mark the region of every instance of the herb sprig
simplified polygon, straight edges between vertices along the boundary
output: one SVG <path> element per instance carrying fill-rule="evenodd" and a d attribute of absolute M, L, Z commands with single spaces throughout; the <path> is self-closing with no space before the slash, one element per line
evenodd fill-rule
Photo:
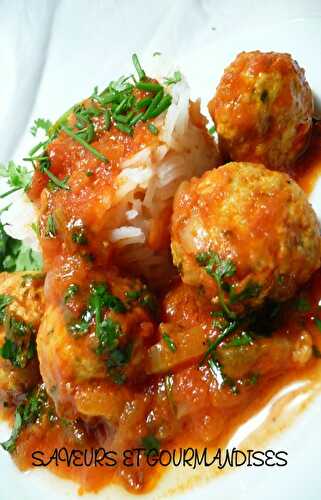
<path fill-rule="evenodd" d="M 6 192 L 1 194 L 0 198 L 4 198 L 9 195 L 19 190 L 27 191 L 29 187 L 31 182 L 31 178 L 32 174 L 27 168 L 16 164 L 12 161 L 9 161 L 7 165 L 0 164 L 0 177 L 6 178 L 8 185 L 12 188 Z"/>
<path fill-rule="evenodd" d="M 220 258 L 218 254 L 214 252 L 210 251 L 211 252 L 202 252 L 196 255 L 196 260 L 199 265 L 204 268 L 207 274 L 216 282 L 220 304 L 222 308 L 224 313 L 228 319 L 233 320 L 236 318 L 236 314 L 230 309 L 225 298 L 224 293 L 224 289 L 226 284 L 225 279 L 233 276 L 236 272 L 236 267 L 233 261 L 229 259 L 224 260 Z"/>
<path fill-rule="evenodd" d="M 28 425 L 36 422 L 40 418 L 48 399 L 45 389 L 44 383 L 33 390 L 21 404 L 17 408 L 15 414 L 15 423 L 10 438 L 6 441 L 1 443 L 1 446 L 10 453 L 15 452 L 17 440 L 18 439 L 23 429 Z"/>
<path fill-rule="evenodd" d="M 110 316 L 104 318 L 104 313 L 109 310 L 118 313 L 126 313 L 127 307 L 123 301 L 118 297 L 112 294 L 106 283 L 91 283 L 90 290 L 87 307 L 83 312 L 79 320 L 72 323 L 69 327 L 70 331 L 77 336 L 86 334 L 89 330 L 91 324 L 95 320 L 95 333 L 98 341 L 98 345 L 96 349 L 96 354 L 100 356 L 103 355 L 106 357 L 106 365 L 110 376 L 115 383 L 120 384 L 125 382 L 126 377 L 123 371 L 124 366 L 129 362 L 132 350 L 132 346 L 130 342 L 123 346 L 118 345 L 123 334 L 121 325 Z M 65 303 L 76 293 L 74 286 L 70 285 L 65 295 Z"/>

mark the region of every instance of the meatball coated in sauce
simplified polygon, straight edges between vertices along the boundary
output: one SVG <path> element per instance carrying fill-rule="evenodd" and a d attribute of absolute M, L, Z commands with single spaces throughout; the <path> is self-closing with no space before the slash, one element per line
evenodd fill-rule
<path fill-rule="evenodd" d="M 290 55 L 271 52 L 267 53 L 255 52 L 241 52 L 232 64 L 226 68 L 215 95 L 208 105 L 210 113 L 215 123 L 222 151 L 229 159 L 236 161 L 248 161 L 262 163 L 266 166 L 280 171 L 291 165 L 305 148 L 309 137 L 312 124 L 313 103 L 312 92 L 306 80 L 304 71 Z"/>
<path fill-rule="evenodd" d="M 285 174 L 268 170 L 262 165 L 247 163 L 230 163 L 206 173 L 199 179 L 193 179 L 182 184 L 175 197 L 172 224 L 172 251 L 174 263 L 179 269 L 184 283 L 200 288 L 216 302 L 220 293 L 225 295 L 225 300 L 237 309 L 245 305 L 260 306 L 267 297 L 277 301 L 284 301 L 293 295 L 297 289 L 309 279 L 313 272 L 321 266 L 321 247 L 320 228 L 316 215 L 299 186 Z M 219 291 L 218 280 L 221 286 Z"/>
<path fill-rule="evenodd" d="M 16 404 L 22 396 L 38 382 L 40 377 L 35 345 L 35 338 L 42 316 L 44 309 L 43 276 L 36 272 L 17 272 L 13 273 L 0 273 L 0 294 L 2 301 L 7 298 L 8 305 L 1 310 L 2 315 L 0 329 L 0 346 L 2 350 L 0 358 L 0 402 L 10 406 Z"/>
<path fill-rule="evenodd" d="M 64 304 L 53 303 L 47 307 L 37 338 L 37 344 L 41 374 L 49 393 L 55 404 L 58 415 L 73 419 L 79 415 L 85 418 L 101 416 L 116 424 L 126 402 L 132 398 L 129 386 L 144 380 L 144 358 L 146 349 L 152 342 L 154 324 L 148 309 L 141 305 L 142 300 L 146 302 L 148 296 L 141 283 L 137 280 L 120 277 L 114 270 L 88 276 L 88 287 L 80 286 L 76 294 Z"/>

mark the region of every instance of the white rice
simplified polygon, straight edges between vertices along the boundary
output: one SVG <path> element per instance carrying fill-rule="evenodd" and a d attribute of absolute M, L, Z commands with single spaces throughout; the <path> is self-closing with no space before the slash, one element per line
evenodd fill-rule
<path fill-rule="evenodd" d="M 154 251 L 148 246 L 149 233 L 153 219 L 161 216 L 162 212 L 172 204 L 173 197 L 179 185 L 183 180 L 200 175 L 206 170 L 218 165 L 218 156 L 215 148 L 205 139 L 203 131 L 192 123 L 189 113 L 190 91 L 184 78 L 179 83 L 167 87 L 167 92 L 173 96 L 172 104 L 165 113 L 154 122 L 159 129 L 158 139 L 154 147 L 146 147 L 120 165 L 121 171 L 118 177 L 118 186 L 116 200 L 116 206 L 112 207 L 114 213 L 117 209 L 117 217 L 112 217 L 107 237 L 116 247 L 116 260 L 126 267 L 134 268 L 138 273 L 155 282 L 165 278 L 170 266 L 169 249 L 160 252 Z M 8 223 L 6 229 L 11 236 L 23 240 L 34 248 L 38 247 L 36 237 L 30 226 L 35 220 L 35 211 L 25 196 L 15 196 L 15 201 L 7 212 L 3 212 L 2 221 Z M 163 81 L 157 73 L 150 73 L 154 78 Z"/>

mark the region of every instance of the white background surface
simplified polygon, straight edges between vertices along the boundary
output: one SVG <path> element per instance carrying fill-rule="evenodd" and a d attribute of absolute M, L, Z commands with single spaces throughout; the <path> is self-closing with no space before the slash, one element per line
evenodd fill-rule
<path fill-rule="evenodd" d="M 97 83 L 101 86 L 124 73 L 129 65 L 131 53 L 148 54 L 160 51 L 178 60 L 191 83 L 193 95 L 201 95 L 206 103 L 216 85 L 224 67 L 233 59 L 238 51 L 253 49 L 290 51 L 307 70 L 307 76 L 315 93 L 321 97 L 321 0 L 242 1 L 220 0 L 64 0 L 0 0 L 0 161 L 21 158 L 28 149 L 32 139 L 28 131 L 33 119 L 42 116 L 54 120 L 73 103 L 89 94 Z M 280 469 L 251 469 L 238 471 L 188 494 L 183 498 L 196 498 L 230 500 L 237 496 L 238 500 L 293 500 L 321 500 L 320 445 L 321 400 L 319 399 L 291 429 L 278 438 L 273 447 L 288 450 L 290 459 L 287 467 Z M 18 473 L 6 454 L 0 450 L 0 500 L 37 500 L 41 498 L 48 500 L 74 498 L 76 487 L 66 482 L 59 481 L 45 473 Z M 312 199 L 315 208 L 320 212 L 321 191 L 317 189 Z M 105 491 L 98 498 L 120 498 L 118 493 Z M 0 437 L 7 434 L 3 428 Z"/>

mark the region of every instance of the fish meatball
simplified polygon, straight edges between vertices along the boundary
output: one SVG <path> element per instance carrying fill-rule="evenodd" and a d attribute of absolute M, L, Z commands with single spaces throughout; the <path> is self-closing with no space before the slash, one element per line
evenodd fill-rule
<path fill-rule="evenodd" d="M 37 343 L 41 374 L 49 394 L 54 402 L 58 415 L 73 419 L 79 416 L 83 418 L 103 417 L 116 424 L 125 403 L 130 397 L 129 385 L 143 379 L 144 375 L 142 370 L 146 348 L 151 342 L 154 326 L 150 311 L 153 306 L 151 295 L 141 283 L 109 273 L 103 280 L 91 282 L 88 290 L 82 291 L 82 286 L 66 304 L 48 304 L 39 332 Z"/>
<path fill-rule="evenodd" d="M 10 406 L 15 405 L 24 394 L 38 383 L 40 377 L 36 352 L 35 338 L 44 310 L 43 275 L 36 272 L 16 272 L 14 273 L 0 273 L 0 280 L 0 362 L 0 402 Z"/>
<path fill-rule="evenodd" d="M 242 308 L 245 304 L 255 307 L 261 305 L 266 297 L 278 301 L 283 301 L 291 297 L 300 286 L 305 283 L 320 266 L 321 260 L 321 243 L 319 222 L 303 191 L 287 174 L 268 170 L 263 165 L 233 162 L 206 173 L 199 179 L 195 178 L 182 184 L 175 197 L 171 240 L 173 259 L 180 272 L 184 283 L 198 287 L 215 302 L 234 308 Z"/>
<path fill-rule="evenodd" d="M 222 151 L 229 159 L 236 161 L 247 161 L 261 163 L 273 169 L 280 170 L 291 165 L 305 148 L 309 137 L 312 124 L 313 102 L 312 92 L 305 78 L 305 72 L 289 54 L 255 51 L 240 53 L 232 64 L 226 68 L 215 95 L 209 104 L 209 111 L 215 123 Z"/>

